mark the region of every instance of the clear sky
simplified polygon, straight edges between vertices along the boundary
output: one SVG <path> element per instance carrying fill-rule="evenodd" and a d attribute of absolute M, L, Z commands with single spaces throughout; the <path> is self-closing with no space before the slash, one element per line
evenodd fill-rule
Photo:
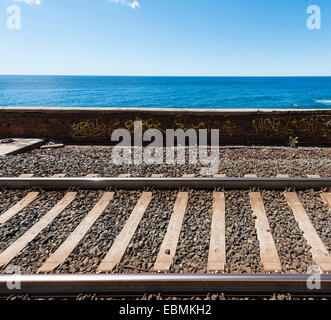
<path fill-rule="evenodd" d="M 234 76 L 312 75 L 331 75 L 331 0 L 151 0 L 0 0 L 0 74 L 123 75 L 201 75 Z M 322 17 L 320 30 L 309 30 L 306 25 L 308 6 L 314 4 L 321 8 Z M 11 5 L 18 5 L 21 10 L 21 30 L 11 30 L 7 29 L 7 8 Z"/>

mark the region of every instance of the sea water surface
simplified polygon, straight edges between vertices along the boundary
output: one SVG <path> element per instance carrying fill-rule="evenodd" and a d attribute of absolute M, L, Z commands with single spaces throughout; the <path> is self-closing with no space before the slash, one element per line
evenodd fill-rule
<path fill-rule="evenodd" d="M 225 108 L 288 108 L 292 109 L 309 108 L 331 108 L 331 77 L 137 77 L 93 76 L 6 76 L 2 75 L 0 79 L 0 106 L 56 107 L 127 107 L 160 108 Z"/>

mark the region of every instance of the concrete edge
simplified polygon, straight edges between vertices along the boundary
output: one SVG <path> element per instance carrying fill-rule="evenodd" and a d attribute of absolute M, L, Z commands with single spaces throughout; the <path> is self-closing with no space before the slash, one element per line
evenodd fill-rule
<path fill-rule="evenodd" d="M 157 108 L 118 108 L 106 107 L 102 108 L 66 107 L 0 107 L 0 112 L 8 112 L 12 113 L 25 112 L 37 112 L 56 113 L 60 111 L 63 113 L 82 113 L 80 112 L 105 114 L 114 113 L 138 113 L 136 112 L 151 114 L 149 113 L 168 114 L 176 114 L 180 113 L 193 114 L 221 114 L 225 115 L 228 114 L 232 115 L 237 114 L 270 114 L 277 113 L 275 114 L 296 113 L 309 113 L 314 114 L 318 113 L 331 114 L 331 108 L 325 109 L 255 109 L 201 109 Z"/>
<path fill-rule="evenodd" d="M 31 140 L 35 140 L 36 141 L 32 143 L 21 147 L 20 149 L 14 150 L 10 152 L 5 154 L 6 155 L 14 155 L 26 152 L 27 151 L 28 151 L 39 148 L 41 146 L 47 142 L 47 140 L 45 139 L 39 139 L 31 138 Z M 15 140 L 19 140 L 20 138 L 15 138 Z M 22 139 L 26 140 L 26 138 L 22 138 Z"/>

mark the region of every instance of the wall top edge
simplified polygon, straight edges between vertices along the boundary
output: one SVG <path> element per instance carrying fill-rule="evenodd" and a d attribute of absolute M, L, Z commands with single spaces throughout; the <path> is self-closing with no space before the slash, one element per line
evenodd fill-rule
<path fill-rule="evenodd" d="M 135 113 L 139 112 L 142 113 L 152 113 L 171 114 L 175 113 L 196 114 L 247 114 L 252 113 L 254 114 L 259 113 L 263 114 L 278 113 L 320 113 L 331 114 L 331 108 L 327 109 L 257 109 L 195 109 L 161 108 L 94 108 L 72 107 L 0 107 L 0 112 L 42 112 L 55 113 L 59 111 L 63 113 L 80 113 L 84 112 L 89 113 L 100 113 L 104 114 L 111 113 Z"/>

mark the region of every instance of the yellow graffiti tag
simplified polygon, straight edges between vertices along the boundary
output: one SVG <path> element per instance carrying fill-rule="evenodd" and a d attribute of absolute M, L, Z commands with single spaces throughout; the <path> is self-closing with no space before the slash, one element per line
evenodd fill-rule
<path fill-rule="evenodd" d="M 73 123 L 71 126 L 72 132 L 72 136 L 75 138 L 84 138 L 94 136 L 100 136 L 106 133 L 107 129 L 106 125 L 103 123 L 98 120 L 100 119 L 96 119 L 93 121 L 89 120 L 76 123 Z"/>
<path fill-rule="evenodd" d="M 284 135 L 303 134 L 308 136 L 312 136 L 318 134 L 330 132 L 328 127 L 327 122 L 320 118 L 309 116 L 307 117 L 272 117 L 260 118 L 252 120 L 252 126 L 255 130 L 257 134 L 261 134 L 265 136 L 280 135 Z"/>
<path fill-rule="evenodd" d="M 162 128 L 162 123 L 156 119 L 150 118 L 146 120 L 143 119 L 137 116 L 135 120 L 129 120 L 124 123 L 125 126 L 128 131 L 132 134 L 134 133 L 134 122 L 137 121 L 141 121 L 142 123 L 142 128 L 143 132 L 144 132 L 150 129 L 157 129 L 163 132 L 165 132 Z"/>
<path fill-rule="evenodd" d="M 236 132 L 237 134 L 237 124 L 229 120 L 226 120 L 221 127 L 221 132 L 230 136 L 233 136 Z"/>
<path fill-rule="evenodd" d="M 191 128 L 198 130 L 199 129 L 207 129 L 209 133 L 210 133 L 212 129 L 216 129 L 220 130 L 220 133 L 227 135 L 232 136 L 237 133 L 237 122 L 229 120 L 221 121 L 215 121 L 215 120 L 210 123 L 207 123 L 207 125 L 204 121 L 196 122 L 190 122 L 189 127 L 186 127 L 183 120 L 180 116 L 177 116 L 174 121 L 174 123 L 177 127 L 182 129 L 185 131 L 190 130 L 188 129 Z"/>

